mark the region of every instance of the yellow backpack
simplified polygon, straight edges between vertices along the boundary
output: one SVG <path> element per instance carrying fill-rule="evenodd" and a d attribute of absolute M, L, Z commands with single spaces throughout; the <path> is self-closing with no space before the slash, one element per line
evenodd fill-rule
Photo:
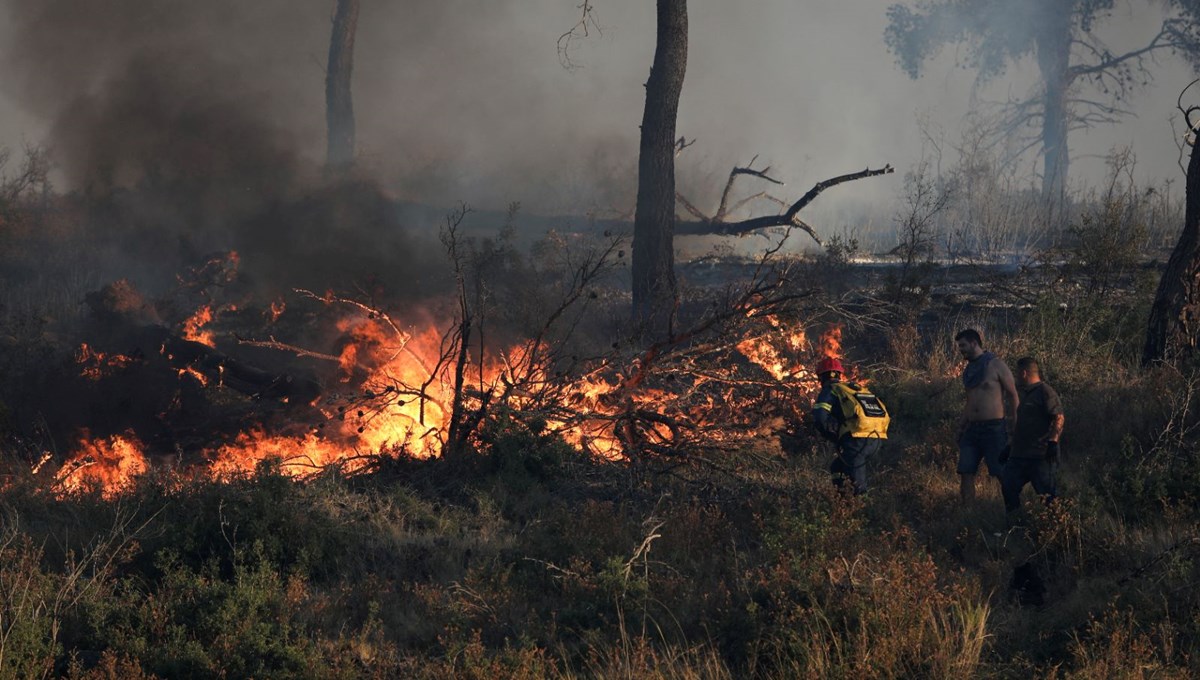
<path fill-rule="evenodd" d="M 838 436 L 848 435 L 858 438 L 871 438 L 886 439 L 890 421 L 890 417 L 883 402 L 868 390 L 854 383 L 834 383 L 831 387 L 832 394 L 838 399 L 844 419 Z"/>

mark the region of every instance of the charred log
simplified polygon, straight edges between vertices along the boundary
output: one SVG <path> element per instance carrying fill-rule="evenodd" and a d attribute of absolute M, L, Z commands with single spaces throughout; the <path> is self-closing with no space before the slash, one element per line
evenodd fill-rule
<path fill-rule="evenodd" d="M 224 386 L 254 398 L 273 399 L 289 403 L 309 404 L 321 394 L 320 386 L 316 381 L 261 369 L 229 356 L 208 345 L 184 338 L 163 324 L 154 305 L 145 299 L 129 282 L 122 280 L 87 295 L 85 299 L 98 326 L 91 335 L 108 349 L 115 349 L 128 356 L 146 359 L 157 356 L 165 358 L 169 366 L 177 370 L 195 370 L 214 384 Z"/>
<path fill-rule="evenodd" d="M 256 399 L 271 399 L 303 405 L 313 402 L 321 393 L 320 385 L 316 381 L 263 370 L 228 356 L 204 344 L 184 339 L 159 326 L 150 326 L 142 329 L 142 336 L 159 345 L 159 350 L 172 366 L 181 370 L 193 369 L 198 371 L 218 385 L 226 387 Z"/>

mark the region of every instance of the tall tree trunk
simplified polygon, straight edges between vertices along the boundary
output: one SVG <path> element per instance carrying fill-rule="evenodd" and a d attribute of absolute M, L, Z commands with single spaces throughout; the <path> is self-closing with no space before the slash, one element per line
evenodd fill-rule
<path fill-rule="evenodd" d="M 675 139 L 677 112 L 686 69 L 687 51 L 687 0 L 657 0 L 657 39 L 654 61 L 646 87 L 646 99 L 640 137 L 638 189 L 632 249 L 633 309 L 635 319 L 645 322 L 649 331 L 654 332 L 667 328 L 674 305 L 676 292 L 673 265 L 673 244 L 676 196 L 675 179 Z"/>
<path fill-rule="evenodd" d="M 1162 361 L 1173 362 L 1191 353 L 1195 348 L 1200 327 L 1200 152 L 1193 146 L 1187 170 L 1186 183 L 1185 218 L 1182 233 L 1171 255 L 1158 287 L 1150 315 L 1142 361 L 1146 365 Z"/>
<path fill-rule="evenodd" d="M 359 0 L 337 0 L 333 21 L 326 77 L 327 154 L 327 171 L 338 173 L 346 170 L 353 164 L 355 145 L 355 122 L 351 89 L 354 47 L 359 9 Z"/>
<path fill-rule="evenodd" d="M 1042 185 L 1042 195 L 1052 215 L 1064 206 L 1069 162 L 1068 134 L 1069 116 L 1067 97 L 1071 82 L 1069 74 L 1072 36 L 1071 13 L 1058 8 L 1046 12 L 1043 17 L 1043 24 L 1036 35 L 1037 59 L 1044 86 L 1042 133 L 1044 167 Z"/>

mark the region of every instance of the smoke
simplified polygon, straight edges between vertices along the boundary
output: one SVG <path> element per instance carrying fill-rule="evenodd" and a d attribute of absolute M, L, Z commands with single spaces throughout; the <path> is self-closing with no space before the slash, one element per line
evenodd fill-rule
<path fill-rule="evenodd" d="M 78 0 L 6 1 L 9 33 L 3 54 L 8 95 L 47 122 L 46 142 L 51 148 L 64 186 L 79 193 L 81 231 L 100 245 L 96 265 L 111 277 L 130 276 L 155 289 L 170 285 L 175 274 L 213 250 L 238 249 L 248 272 L 270 293 L 293 286 L 347 286 L 360 278 L 402 271 L 419 277 L 433 239 L 409 238 L 391 205 L 367 184 L 348 185 L 335 192 L 322 186 L 319 173 L 323 137 L 322 65 L 313 59 L 328 39 L 327 2 L 245 2 L 234 0 L 94 3 Z M 318 191 L 325 204 L 313 204 Z M 396 275 L 393 288 L 405 288 Z"/>
<path fill-rule="evenodd" d="M 46 139 L 55 152 L 64 186 L 96 197 L 136 189 L 143 226 L 109 225 L 135 231 L 154 253 L 182 238 L 194 249 L 266 246 L 304 272 L 316 255 L 302 252 L 297 236 L 321 231 L 321 224 L 296 232 L 264 215 L 289 215 L 319 185 L 324 149 L 324 69 L 333 0 L 162 0 L 158 1 L 0 0 L 5 17 L 0 58 L 0 86 L 6 105 L 20 107 L 38 129 L 1 132 Z M 593 4 L 602 31 L 576 43 L 576 71 L 561 68 L 556 39 L 578 19 L 577 3 L 560 0 L 415 0 L 405 3 L 364 1 L 360 17 L 354 84 L 360 170 L 387 196 L 440 207 L 463 201 L 494 210 L 518 200 L 529 214 L 582 214 L 594 209 L 629 214 L 634 201 L 637 131 L 654 38 L 653 3 L 601 0 Z M 680 191 L 703 210 L 711 209 L 729 168 L 756 156 L 789 186 L 773 192 L 792 200 L 819 179 L 889 162 L 903 171 L 919 159 L 924 141 L 916 129 L 917 116 L 929 117 L 953 143 L 974 91 L 973 73 L 956 69 L 953 48 L 927 67 L 927 77 L 913 82 L 897 67 L 882 40 L 889 0 L 867 0 L 853 5 L 766 0 L 756 3 L 691 0 L 689 62 L 677 131 L 697 143 L 679 157 Z M 1172 176 L 1176 150 L 1167 120 L 1182 69 L 1169 61 L 1159 71 L 1160 90 L 1149 90 L 1126 122 L 1072 138 L 1077 178 L 1095 181 L 1104 165 L 1086 158 L 1132 142 L 1147 178 Z M 900 174 L 836 189 L 819 200 L 809 217 L 822 231 L 835 232 L 865 202 L 886 208 L 900 192 Z M 1138 44 L 1154 19 L 1133 11 L 1110 22 L 1113 49 Z M 426 218 L 353 215 L 374 227 L 430 234 L 436 227 Z M 987 94 L 998 100 L 1033 84 L 1031 63 L 1012 68 Z M 407 242 L 386 246 L 399 254 L 398 271 L 427 258 L 425 247 Z M 379 253 L 378 232 L 359 231 L 342 242 Z M 420 252 L 411 263 L 402 253 Z"/>
<path fill-rule="evenodd" d="M 128 0 L 100 4 L 77 0 L 7 1 L 10 33 L 3 56 L 12 97 L 50 123 L 48 138 L 70 186 L 101 190 L 153 180 L 253 182 L 254 189 L 288 181 L 296 148 L 289 137 L 304 130 L 287 111 L 296 107 L 302 95 L 272 50 L 281 32 L 297 30 L 294 12 L 282 11 L 288 3 L 240 3 L 227 0 L 200 3 L 169 0 L 150 4 Z M 278 15 L 278 32 L 264 31 L 276 21 L 270 15 Z M 281 11 L 263 14 L 269 4 Z"/>

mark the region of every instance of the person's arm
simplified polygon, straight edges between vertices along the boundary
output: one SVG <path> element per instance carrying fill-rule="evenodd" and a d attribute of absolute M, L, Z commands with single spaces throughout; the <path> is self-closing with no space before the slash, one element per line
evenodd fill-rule
<path fill-rule="evenodd" d="M 1002 360 L 995 360 L 997 373 L 1003 395 L 1006 399 L 1005 405 L 1008 422 L 1008 428 L 1010 436 L 1015 431 L 1019 401 L 1019 395 L 1016 388 L 1014 378 L 1010 370 Z"/>
<path fill-rule="evenodd" d="M 1058 442 L 1063 430 L 1065 423 L 1065 415 L 1061 413 L 1052 415 L 1050 428 L 1045 438 L 1047 442 Z"/>
<path fill-rule="evenodd" d="M 814 425 L 820 435 L 831 441 L 837 442 L 840 426 L 840 422 L 837 417 L 836 409 L 840 412 L 838 405 L 834 403 L 835 399 L 829 390 L 823 390 L 814 405 L 812 413 Z"/>
<path fill-rule="evenodd" d="M 1050 425 L 1048 431 L 1041 439 L 1044 442 L 1058 442 L 1063 430 L 1065 423 L 1065 417 L 1060 398 L 1054 390 L 1049 386 L 1045 384 L 1044 389 L 1046 393 L 1046 412 L 1050 419 Z"/>

